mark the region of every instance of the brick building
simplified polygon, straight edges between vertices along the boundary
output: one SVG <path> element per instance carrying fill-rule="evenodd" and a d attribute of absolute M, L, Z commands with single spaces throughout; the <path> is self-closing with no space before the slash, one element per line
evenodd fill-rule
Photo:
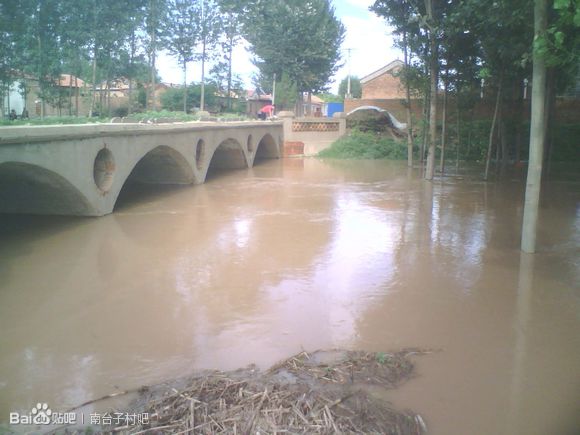
<path fill-rule="evenodd" d="M 393 114 L 399 120 L 406 120 L 406 113 L 404 103 L 406 97 L 404 87 L 398 75 L 404 66 L 403 62 L 397 59 L 391 62 L 361 79 L 362 95 L 361 99 L 345 99 L 344 111 L 348 113 L 358 107 L 363 106 L 376 106 L 386 110 Z M 413 109 L 415 116 L 421 116 L 419 105 L 415 103 Z"/>
<path fill-rule="evenodd" d="M 405 91 L 398 76 L 405 64 L 399 60 L 395 60 L 380 69 L 360 79 L 362 90 L 362 99 L 400 99 L 405 98 Z"/>

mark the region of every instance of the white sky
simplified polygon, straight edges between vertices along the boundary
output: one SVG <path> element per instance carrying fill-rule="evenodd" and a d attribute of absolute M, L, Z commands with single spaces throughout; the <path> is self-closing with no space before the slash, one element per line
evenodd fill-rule
<path fill-rule="evenodd" d="M 402 56 L 400 51 L 393 47 L 393 41 L 389 33 L 389 29 L 384 21 L 368 10 L 375 0 L 333 0 L 336 10 L 336 14 L 346 27 L 346 35 L 342 47 L 343 66 L 332 79 L 332 92 L 336 93 L 340 80 L 348 75 L 349 67 L 352 75 L 363 77 L 379 69 L 388 63 Z M 251 75 L 257 71 L 251 62 L 251 54 L 247 49 L 247 44 L 237 46 L 234 52 L 233 59 L 233 71 L 241 76 L 245 83 L 247 88 L 251 88 Z M 162 53 L 158 58 L 158 69 L 164 82 L 177 83 L 182 83 L 182 71 L 174 58 Z M 201 76 L 201 65 L 199 62 L 188 65 L 188 83 L 192 80 L 199 81 Z M 350 63 L 348 61 L 347 48 L 351 49 Z M 209 72 L 210 67 L 206 66 L 206 76 Z"/>

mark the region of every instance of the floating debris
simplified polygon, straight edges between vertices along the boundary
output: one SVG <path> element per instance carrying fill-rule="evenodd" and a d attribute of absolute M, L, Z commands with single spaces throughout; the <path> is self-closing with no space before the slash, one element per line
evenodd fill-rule
<path fill-rule="evenodd" d="M 212 371 L 179 382 L 180 387 L 161 385 L 141 390 L 141 396 L 131 409 L 149 414 L 148 422 L 138 426 L 102 427 L 103 432 L 137 434 L 297 434 L 374 433 L 404 435 L 420 435 L 426 433 L 426 424 L 421 416 L 412 412 L 395 410 L 390 404 L 372 390 L 376 387 L 392 389 L 413 376 L 414 368 L 409 355 L 429 353 L 422 350 L 413 349 L 394 353 L 375 353 L 335 350 L 331 351 L 303 352 L 281 362 L 265 372 L 259 372 L 254 366 L 233 372 Z"/>

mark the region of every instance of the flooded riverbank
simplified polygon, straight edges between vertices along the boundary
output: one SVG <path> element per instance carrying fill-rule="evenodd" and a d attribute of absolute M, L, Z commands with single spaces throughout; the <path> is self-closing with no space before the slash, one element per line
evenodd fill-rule
<path fill-rule="evenodd" d="M 433 434 L 518 434 L 572 433 L 580 427 L 580 334 L 580 177 L 558 176 L 544 185 L 538 255 L 520 255 L 519 246 L 524 184 L 517 174 L 489 184 L 470 174 L 427 183 L 399 162 L 332 162 L 292 159 L 265 163 L 250 170 L 217 174 L 204 185 L 179 188 L 155 188 L 124 192 L 115 213 L 98 219 L 0 216 L 0 422 L 7 422 L 9 411 L 28 410 L 40 400 L 58 411 L 118 390 L 127 390 L 209 368 L 229 370 L 255 363 L 263 369 L 302 350 L 341 348 L 379 352 L 411 347 L 443 349 L 416 362 L 418 377 L 388 396 L 397 406 L 421 413 Z"/>

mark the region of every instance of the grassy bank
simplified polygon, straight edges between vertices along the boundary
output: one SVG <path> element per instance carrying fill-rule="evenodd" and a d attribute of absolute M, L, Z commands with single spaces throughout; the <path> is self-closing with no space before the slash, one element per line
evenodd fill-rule
<path fill-rule="evenodd" d="M 81 116 L 77 117 L 71 116 L 49 116 L 42 118 L 19 119 L 12 121 L 5 119 L 0 119 L 0 126 L 14 126 L 37 125 L 65 125 L 76 124 L 105 123 L 109 122 L 113 117 L 92 117 L 92 118 Z M 195 114 L 186 114 L 183 112 L 176 112 L 163 110 L 156 112 L 152 111 L 132 114 L 126 118 L 136 122 L 157 119 L 161 120 L 165 119 L 177 122 L 195 121 L 201 118 Z M 229 113 L 225 113 L 214 116 L 222 121 L 233 120 L 247 119 L 245 115 Z"/>
<path fill-rule="evenodd" d="M 101 118 L 95 117 L 91 118 L 85 117 L 63 116 L 49 116 L 51 117 L 23 119 L 19 119 L 12 121 L 5 119 L 0 119 L 0 126 L 14 126 L 37 125 L 59 125 L 82 124 L 108 122 L 111 118 Z"/>
<path fill-rule="evenodd" d="M 363 132 L 359 130 L 352 130 L 350 133 L 334 142 L 330 147 L 320 152 L 317 157 L 326 158 L 351 159 L 406 159 L 406 143 L 396 141 L 389 136 L 379 133 L 367 132 Z"/>

